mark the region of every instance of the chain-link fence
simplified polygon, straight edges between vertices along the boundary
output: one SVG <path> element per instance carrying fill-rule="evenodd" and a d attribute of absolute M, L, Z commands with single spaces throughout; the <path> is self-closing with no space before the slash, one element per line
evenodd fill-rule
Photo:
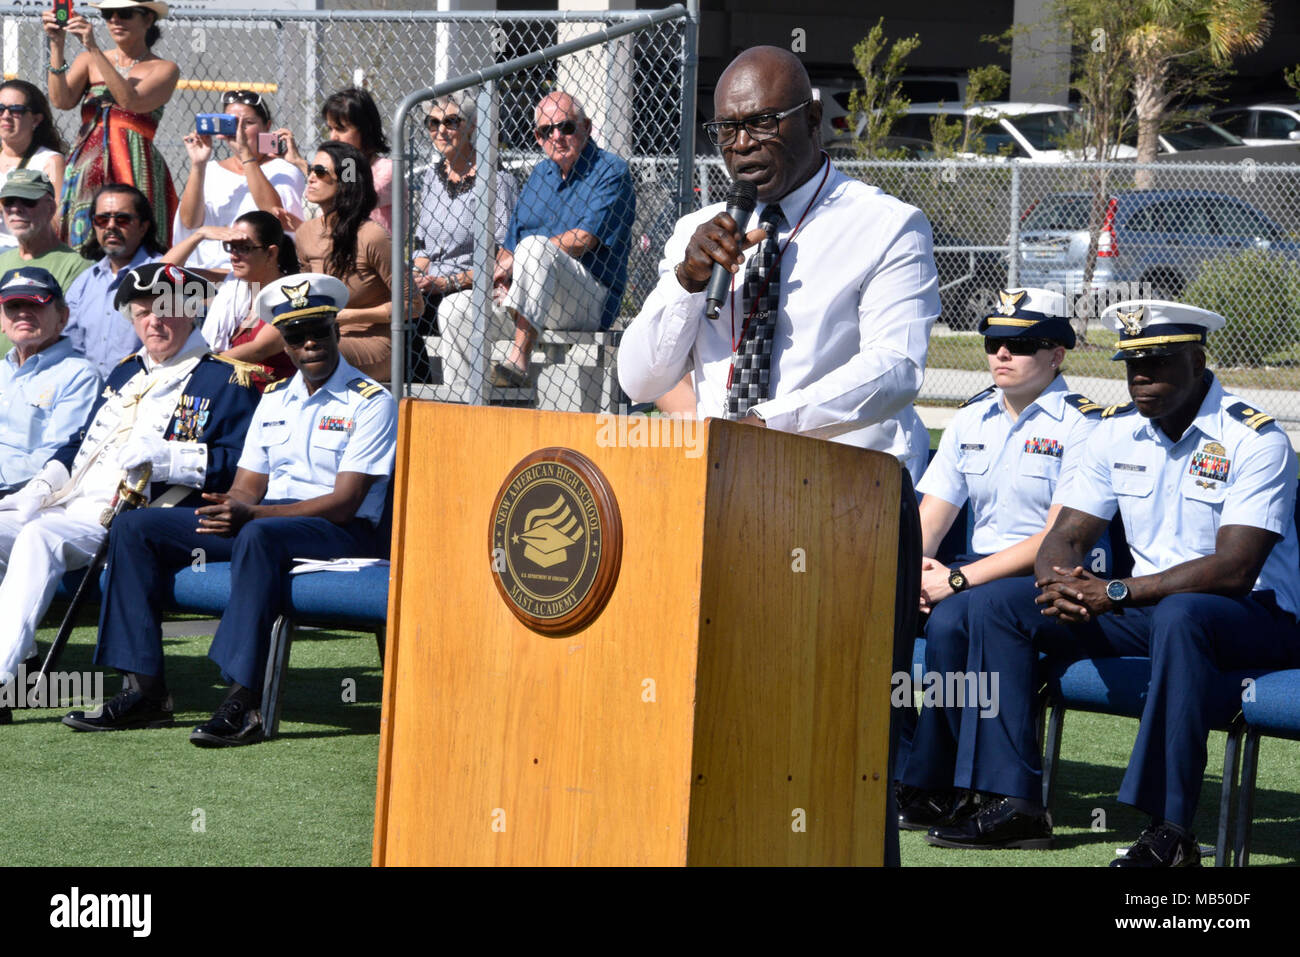
<path fill-rule="evenodd" d="M 683 137 L 684 70 L 689 59 L 685 11 L 679 8 L 615 22 L 562 23 L 548 38 L 561 43 L 508 68 L 481 72 L 436 98 L 431 89 L 415 96 L 397 137 L 405 171 L 395 182 L 394 201 L 404 208 L 393 227 L 404 251 L 393 265 L 425 294 L 423 312 L 409 324 L 401 370 L 411 394 L 447 401 L 534 405 L 540 408 L 597 411 L 618 406 L 614 361 L 618 331 L 653 287 L 663 239 L 682 208 L 683 181 L 689 175 L 691 136 Z"/>
<path fill-rule="evenodd" d="M 943 312 L 931 340 L 922 401 L 963 399 L 988 385 L 987 362 L 973 327 L 995 302 L 997 289 L 1009 286 L 1044 286 L 1064 292 L 1083 340 L 1065 361 L 1071 387 L 1105 403 L 1127 401 L 1123 364 L 1110 361 L 1117 336 L 1095 319 L 1105 305 L 1131 298 L 1173 299 L 1213 310 L 1227 317 L 1227 326 L 1209 337 L 1209 361 L 1226 386 L 1283 420 L 1300 422 L 1300 166 L 1246 162 L 1234 164 L 1152 164 L 1150 188 L 1136 189 L 1134 163 L 840 162 L 841 168 L 926 211 L 934 230 Z M 710 169 L 709 180 L 723 174 Z"/>

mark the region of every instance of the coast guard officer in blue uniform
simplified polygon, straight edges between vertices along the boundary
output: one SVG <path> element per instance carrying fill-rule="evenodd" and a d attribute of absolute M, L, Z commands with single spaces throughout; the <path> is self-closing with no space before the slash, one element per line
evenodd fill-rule
<path fill-rule="evenodd" d="M 210 720 L 194 730 L 189 740 L 204 747 L 252 744 L 264 738 L 259 698 L 274 620 L 282 613 L 287 597 L 287 575 L 293 558 L 376 557 L 380 552 L 377 531 L 396 454 L 396 405 L 390 394 L 339 356 L 337 314 L 349 299 L 346 287 L 334 277 L 301 273 L 283 278 L 265 287 L 253 304 L 259 316 L 277 326 L 298 372 L 291 379 L 268 387 L 254 416 L 230 491 L 203 496 L 211 504 L 195 509 L 148 510 L 126 513 L 113 527 L 96 662 L 125 672 L 124 690 L 96 718 L 74 711 L 63 720 L 77 730 L 115 730 L 169 725 L 173 712 L 164 677 L 158 593 L 162 577 L 192 561 L 193 549 L 204 548 L 207 561 L 231 561 L 231 598 L 209 652 L 232 687 Z"/>
<path fill-rule="evenodd" d="M 1199 865 L 1199 848 L 1191 830 L 1205 767 L 1208 730 L 1239 711 L 1241 689 L 1223 673 L 1244 669 L 1300 666 L 1300 561 L 1294 524 L 1297 460 L 1288 439 L 1267 414 L 1225 391 L 1205 364 L 1204 341 L 1225 320 L 1214 313 L 1171 302 L 1141 300 L 1113 305 L 1103 315 L 1121 335 L 1115 359 L 1125 360 L 1131 403 L 1106 410 L 1085 451 L 1083 464 L 1058 495 L 1063 509 L 1038 551 L 1034 578 L 1011 579 L 989 585 L 969 606 L 970 664 L 1000 674 L 1001 708 L 997 721 L 974 722 L 976 732 L 960 741 L 957 774 L 978 790 L 1007 797 L 990 803 L 965 822 L 930 830 L 926 841 L 940 846 L 979 847 L 1039 846 L 1052 828 L 1041 807 L 1041 771 L 1033 711 L 1035 660 L 1040 650 L 1070 658 L 1132 655 L 1152 657 L 1150 689 L 1118 800 L 1151 814 L 1152 822 L 1114 866 L 1141 867 Z M 1135 563 L 1132 577 L 1107 581 L 1083 570 L 1085 554 L 1118 509 Z"/>
<path fill-rule="evenodd" d="M 923 546 L 921 607 L 929 615 L 925 628 L 927 674 L 964 673 L 967 662 L 967 607 L 975 589 L 990 581 L 1031 572 L 1040 541 L 1060 510 L 1055 493 L 1080 464 L 1088 437 L 1099 422 L 1102 407 L 1082 395 L 1070 392 L 1060 369 L 1066 353 L 1076 342 L 1064 295 L 1048 289 L 1001 290 L 998 310 L 979 321 L 994 385 L 963 403 L 944 433 L 936 454 L 918 485 Z M 954 761 L 962 709 L 941 701 L 923 706 L 916 735 L 900 751 L 900 828 L 918 830 L 949 823 L 975 810 L 969 791 L 953 789 Z M 973 552 L 946 566 L 933 557 L 965 502 L 969 501 L 974 521 Z M 909 696 L 902 718 L 914 717 Z"/>
<path fill-rule="evenodd" d="M 36 653 L 35 632 L 65 571 L 88 566 L 106 535 L 100 516 L 113 501 L 125 474 L 129 480 L 148 462 L 154 479 L 145 494 L 152 505 L 201 504 L 200 491 L 228 488 L 258 396 L 242 365 L 214 357 L 198 329 L 210 285 L 197 275 L 172 265 L 153 263 L 132 269 L 119 287 L 115 303 L 136 329 L 143 346 L 116 366 L 81 427 L 49 459 L 22 489 L 0 502 L 0 609 L 0 682 L 11 679 L 20 663 Z"/>

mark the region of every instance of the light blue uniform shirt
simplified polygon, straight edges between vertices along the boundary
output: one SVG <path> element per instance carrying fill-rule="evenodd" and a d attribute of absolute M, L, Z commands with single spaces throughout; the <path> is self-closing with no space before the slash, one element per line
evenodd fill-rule
<path fill-rule="evenodd" d="M 138 350 L 142 346 L 132 323 L 112 304 L 118 287 L 128 271 L 156 258 L 141 247 L 129 263 L 114 275 L 107 255 L 80 274 L 64 293 L 71 316 L 64 332 L 77 350 L 90 360 L 102 378 L 106 378 L 122 359 Z"/>
<path fill-rule="evenodd" d="M 1060 495 L 1061 504 L 1107 520 L 1119 509 L 1134 562 L 1134 576 L 1150 575 L 1215 552 L 1217 532 L 1222 525 L 1245 525 L 1279 533 L 1283 539 L 1272 548 L 1254 588 L 1274 590 L 1279 606 L 1295 615 L 1300 607 L 1300 575 L 1294 515 L 1298 460 L 1284 431 L 1267 422 L 1254 429 L 1247 422 L 1259 423 L 1259 410 L 1229 393 L 1214 379 L 1193 423 L 1176 443 L 1136 411 L 1104 419 L 1089 441 L 1082 464 Z"/>
<path fill-rule="evenodd" d="M 942 436 L 938 451 L 917 486 L 918 494 L 933 495 L 958 507 L 970 501 L 974 522 L 971 544 L 974 552 L 986 556 L 1018 543 L 1042 530 L 1060 483 L 1079 467 L 1088 438 L 1100 420 L 1100 407 L 1080 396 L 1070 397 L 1064 378 L 1059 375 L 1014 421 L 1004 407 L 999 388 L 959 409 Z"/>
<path fill-rule="evenodd" d="M 355 472 L 382 477 L 372 484 L 356 516 L 377 523 L 382 515 L 387 486 L 394 467 L 397 430 L 397 405 L 389 392 L 340 357 L 338 369 L 310 396 L 299 373 L 284 384 L 267 388 L 253 416 L 238 467 L 269 476 L 265 500 L 301 501 L 332 493 L 338 472 Z"/>
<path fill-rule="evenodd" d="M 67 337 L 60 337 L 56 342 L 30 358 L 19 367 L 16 346 L 0 362 L 0 488 L 8 488 L 27 481 L 71 438 L 84 426 L 103 384 L 92 365 L 76 351 Z"/>

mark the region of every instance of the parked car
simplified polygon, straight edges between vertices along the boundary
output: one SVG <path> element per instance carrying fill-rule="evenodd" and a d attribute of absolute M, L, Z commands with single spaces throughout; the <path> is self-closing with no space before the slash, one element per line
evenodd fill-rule
<path fill-rule="evenodd" d="M 1241 146 L 1246 145 L 1243 140 L 1213 122 L 1197 119 L 1185 119 L 1170 125 L 1158 133 L 1158 153 L 1163 154 Z M 1136 148 L 1136 131 L 1130 140 L 1124 141 Z"/>
<path fill-rule="evenodd" d="M 933 227 L 933 241 L 942 310 L 939 320 L 954 331 L 974 330 L 980 319 L 997 304 L 997 290 L 1006 287 L 1007 259 L 1003 253 L 977 250 L 973 247 L 980 245 L 958 237 L 939 227 Z"/>
<path fill-rule="evenodd" d="M 841 79 L 817 83 L 815 90 L 823 105 L 822 138 L 824 148 L 833 156 L 856 157 L 854 145 L 855 130 L 851 123 L 849 103 L 851 91 L 862 83 Z M 958 104 L 964 102 L 968 81 L 966 75 L 928 74 L 908 74 L 899 81 L 900 93 L 912 102 L 924 102 L 941 101 Z"/>
<path fill-rule="evenodd" d="M 932 142 L 931 121 L 937 114 L 963 120 L 966 116 L 980 117 L 991 122 L 979 133 L 982 139 L 980 155 L 997 158 L 1018 158 L 1044 162 L 1058 162 L 1076 155 L 1064 148 L 1065 139 L 1079 121 L 1077 110 L 1054 104 L 1011 102 L 982 102 L 968 108 L 948 103 L 914 103 L 891 131 L 891 140 Z M 1130 159 L 1136 157 L 1136 148 L 1117 144 L 1112 159 Z M 977 154 L 969 153 L 967 158 L 976 158 Z"/>
<path fill-rule="evenodd" d="M 1300 103 L 1287 104 L 1262 104 L 1223 108 L 1209 113 L 1209 119 L 1251 146 L 1265 146 L 1300 142 Z"/>
<path fill-rule="evenodd" d="M 1108 198 L 1104 212 L 1091 288 L 1083 289 L 1084 264 L 1089 243 L 1089 221 L 1093 196 L 1088 192 L 1053 193 L 1032 204 L 1021 218 L 1018 254 L 1018 284 L 1030 286 L 1057 285 L 1071 298 L 1085 293 L 1115 295 L 1113 284 L 1123 284 L 1135 295 L 1175 300 L 1207 259 L 1252 246 L 1270 248 L 1295 256 L 1300 249 L 1277 223 L 1250 204 L 1227 194 L 1197 190 L 1137 190 L 1116 192 Z"/>

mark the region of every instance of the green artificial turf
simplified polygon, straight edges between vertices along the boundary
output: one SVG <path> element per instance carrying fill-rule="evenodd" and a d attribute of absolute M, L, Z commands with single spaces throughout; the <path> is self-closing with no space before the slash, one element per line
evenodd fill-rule
<path fill-rule="evenodd" d="M 370 861 L 382 678 L 373 635 L 303 631 L 294 642 L 278 738 L 255 746 L 210 750 L 190 745 L 188 731 L 206 719 L 223 697 L 217 667 L 205 657 L 211 637 L 166 639 L 168 682 L 176 703 L 176 728 L 108 733 L 76 733 L 59 723 L 64 710 L 16 711 L 14 725 L 0 727 L 0 778 L 6 785 L 4 827 L 0 829 L 0 862 L 9 865 L 366 865 Z M 60 665 L 61 671 L 90 670 L 95 627 L 78 627 Z M 355 703 L 343 702 L 345 678 L 355 682 Z M 105 674 L 106 697 L 120 689 L 120 678 Z M 54 630 L 46 628 L 39 637 L 46 643 Z"/>
<path fill-rule="evenodd" d="M 305 631 L 294 642 L 278 739 L 246 748 L 203 750 L 188 743 L 189 728 L 207 718 L 222 696 L 215 666 L 206 658 L 209 636 L 166 639 L 169 683 L 177 703 L 177 728 L 97 734 L 75 733 L 59 723 L 63 710 L 16 711 L 14 725 L 0 727 L 0 778 L 6 785 L 4 827 L 0 829 L 0 862 L 10 865 L 367 865 L 370 860 L 382 678 L 372 635 Z M 1115 847 L 1128 845 L 1147 822 L 1114 800 L 1138 723 L 1132 720 L 1073 711 L 1066 718 L 1055 809 L 1057 848 L 1050 851 L 966 851 L 928 847 L 920 833 L 903 832 L 901 849 L 904 866 L 1101 866 L 1113 859 Z M 1261 747 L 1252 864 L 1300 864 L 1300 743 L 1264 738 Z M 1209 764 L 1196 826 L 1201 843 L 1214 843 L 1224 737 L 1211 735 Z M 75 631 L 60 669 L 90 670 L 95 627 L 89 622 Z M 356 703 L 342 700 L 347 679 L 356 682 Z M 106 692 L 116 693 L 119 679 L 106 675 Z M 39 638 L 47 643 L 54 630 L 45 628 Z"/>

